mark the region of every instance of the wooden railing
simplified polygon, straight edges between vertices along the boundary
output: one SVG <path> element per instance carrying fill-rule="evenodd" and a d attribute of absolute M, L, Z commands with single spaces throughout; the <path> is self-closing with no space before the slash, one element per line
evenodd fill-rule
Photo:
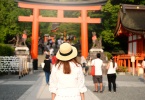
<path fill-rule="evenodd" d="M 132 72 L 132 67 L 133 63 L 131 61 L 131 56 L 135 56 L 135 63 L 134 61 L 135 67 L 135 71 L 137 71 L 138 70 L 138 66 L 139 68 L 141 64 L 143 59 L 145 58 L 145 54 L 138 53 L 134 55 L 130 54 L 126 54 L 114 56 L 115 61 L 117 62 L 118 66 L 123 66 L 128 67 L 128 72 Z"/>

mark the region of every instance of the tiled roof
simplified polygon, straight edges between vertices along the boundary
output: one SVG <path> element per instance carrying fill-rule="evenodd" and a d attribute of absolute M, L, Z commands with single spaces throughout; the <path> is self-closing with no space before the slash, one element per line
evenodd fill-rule
<path fill-rule="evenodd" d="M 122 3 L 121 8 L 118 15 L 118 24 L 116 28 L 116 30 L 117 28 L 116 33 L 119 28 L 120 24 L 121 24 L 123 28 L 124 28 L 128 31 L 132 32 L 133 33 L 145 34 L 145 20 L 144 22 L 145 18 L 145 6 L 141 5 L 133 5 L 123 4 Z"/>
<path fill-rule="evenodd" d="M 14 1 L 20 2 L 35 3 L 47 4 L 52 5 L 68 5 L 72 6 L 77 5 L 79 6 L 80 4 L 81 6 L 88 5 L 103 5 L 108 1 L 106 0 L 80 0 L 82 1 L 78 0 L 16 0 Z"/>

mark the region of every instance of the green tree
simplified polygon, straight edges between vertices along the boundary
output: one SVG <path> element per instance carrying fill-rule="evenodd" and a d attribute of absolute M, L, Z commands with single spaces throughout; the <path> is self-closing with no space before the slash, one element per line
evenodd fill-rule
<path fill-rule="evenodd" d="M 22 31 L 26 28 L 25 26 L 29 27 L 30 29 L 30 23 L 22 23 L 18 22 L 18 16 L 21 15 L 29 15 L 28 13 L 32 12 L 29 10 L 22 9 L 18 8 L 18 7 L 17 3 L 13 0 L 1 0 L 0 3 L 0 31 L 1 29 L 0 34 L 0 42 L 3 43 L 6 38 L 7 35 L 11 36 L 15 36 L 18 33 L 22 33 Z"/>
<path fill-rule="evenodd" d="M 105 47 L 104 50 L 107 51 L 111 52 L 112 51 L 115 49 L 116 49 L 118 48 L 114 48 L 119 44 L 119 42 L 115 40 L 114 35 L 111 30 L 104 30 L 103 32 L 102 30 L 101 36 L 102 34 L 103 46 Z"/>
<path fill-rule="evenodd" d="M 16 3 L 14 3 L 14 0 L 1 0 L 0 7 L 1 8 L 0 13 L 0 31 L 1 29 L 0 34 L 0 42 L 3 42 L 5 38 L 4 37 L 8 34 L 14 34 L 18 32 L 18 29 L 19 27 L 16 22 L 17 22 L 17 16 L 19 11 L 18 10 Z"/>
<path fill-rule="evenodd" d="M 115 6 L 111 4 L 110 0 L 108 0 L 108 2 L 103 6 L 102 13 L 102 24 L 101 22 L 102 26 L 102 29 L 100 33 L 101 33 L 102 39 L 103 44 L 105 52 L 106 51 L 112 51 L 118 47 L 119 48 L 120 48 L 119 45 L 120 44 L 119 41 L 116 40 L 114 36 L 114 31 L 116 26 L 118 14 L 119 8 L 120 8 L 119 5 L 115 5 Z"/>
<path fill-rule="evenodd" d="M 120 4 L 130 4 L 143 5 L 145 4 L 145 0 L 108 0 L 106 4 L 103 6 L 102 15 L 102 21 L 103 31 L 102 29 L 101 34 L 103 37 L 103 44 L 105 48 L 105 50 L 109 51 L 114 50 L 119 50 L 121 49 L 125 51 L 127 50 L 127 37 L 125 36 L 121 37 L 123 36 L 115 37 L 113 35 L 113 39 L 112 36 L 116 27 L 118 14 L 120 8 Z M 123 42 L 122 40 L 123 38 Z"/>
<path fill-rule="evenodd" d="M 122 3 L 123 4 L 130 4 L 143 5 L 145 4 L 145 0 L 111 0 L 111 4 L 116 5 L 118 5 Z"/>

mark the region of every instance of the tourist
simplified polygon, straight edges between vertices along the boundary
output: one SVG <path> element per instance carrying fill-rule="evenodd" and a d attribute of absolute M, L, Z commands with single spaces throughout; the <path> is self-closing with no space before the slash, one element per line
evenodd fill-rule
<path fill-rule="evenodd" d="M 49 90 L 52 94 L 52 99 L 50 100 L 85 100 L 84 96 L 84 92 L 88 91 L 87 90 L 84 83 L 84 76 L 83 74 L 81 65 L 77 62 L 76 58 L 78 53 L 76 48 L 72 46 L 68 43 L 64 43 L 62 44 L 61 44 L 59 49 L 56 55 L 57 59 L 57 63 L 52 68 L 51 76 L 50 77 L 50 83 Z"/>
<path fill-rule="evenodd" d="M 45 55 L 50 55 L 50 51 L 45 49 L 44 52 Z"/>
<path fill-rule="evenodd" d="M 57 41 L 57 46 L 59 49 L 59 46 L 63 43 L 61 38 L 60 37 Z"/>
<path fill-rule="evenodd" d="M 143 76 L 145 82 L 145 57 L 144 60 L 142 62 L 142 67 L 144 71 Z"/>
<path fill-rule="evenodd" d="M 107 66 L 106 69 L 109 71 L 107 71 L 108 85 L 108 91 L 111 92 L 111 88 L 112 86 L 111 85 L 113 84 L 113 90 L 115 94 L 116 90 L 116 71 L 117 67 L 118 67 L 116 62 L 114 61 L 113 56 L 110 60 L 110 61 Z"/>
<path fill-rule="evenodd" d="M 81 59 L 81 64 L 83 67 L 84 62 L 86 64 L 87 63 L 86 59 L 82 54 Z"/>
<path fill-rule="evenodd" d="M 49 57 L 51 56 L 47 55 L 46 55 L 45 59 L 46 58 L 44 61 L 44 68 L 43 69 L 45 73 L 46 80 L 46 84 L 49 84 L 49 79 L 51 71 L 51 61 Z"/>
<path fill-rule="evenodd" d="M 82 65 L 82 69 L 85 76 L 86 75 L 86 71 L 85 70 L 87 66 L 86 67 L 86 63 L 83 63 Z"/>
<path fill-rule="evenodd" d="M 51 45 L 49 51 L 50 51 L 50 55 L 53 55 L 54 53 L 54 49 Z"/>
<path fill-rule="evenodd" d="M 100 53 L 97 53 L 97 58 L 93 60 L 92 61 L 91 66 L 95 66 L 95 75 L 93 76 L 93 80 L 95 88 L 94 92 L 98 92 L 98 84 L 100 84 L 100 93 L 104 92 L 103 91 L 103 86 L 102 79 L 103 75 L 102 77 L 102 71 L 103 61 L 99 58 L 101 57 Z"/>
<path fill-rule="evenodd" d="M 91 70 L 91 66 L 92 58 L 90 57 L 89 56 L 87 62 L 88 70 L 87 74 L 90 74 Z"/>

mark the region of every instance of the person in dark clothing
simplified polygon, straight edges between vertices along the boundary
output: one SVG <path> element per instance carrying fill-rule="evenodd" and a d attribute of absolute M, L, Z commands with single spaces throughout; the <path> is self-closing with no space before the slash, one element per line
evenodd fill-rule
<path fill-rule="evenodd" d="M 45 59 L 46 58 L 44 61 L 45 64 L 43 69 L 45 73 L 46 81 L 47 84 L 49 84 L 49 79 L 51 72 L 51 61 L 49 57 L 51 56 L 47 55 L 46 55 Z"/>

